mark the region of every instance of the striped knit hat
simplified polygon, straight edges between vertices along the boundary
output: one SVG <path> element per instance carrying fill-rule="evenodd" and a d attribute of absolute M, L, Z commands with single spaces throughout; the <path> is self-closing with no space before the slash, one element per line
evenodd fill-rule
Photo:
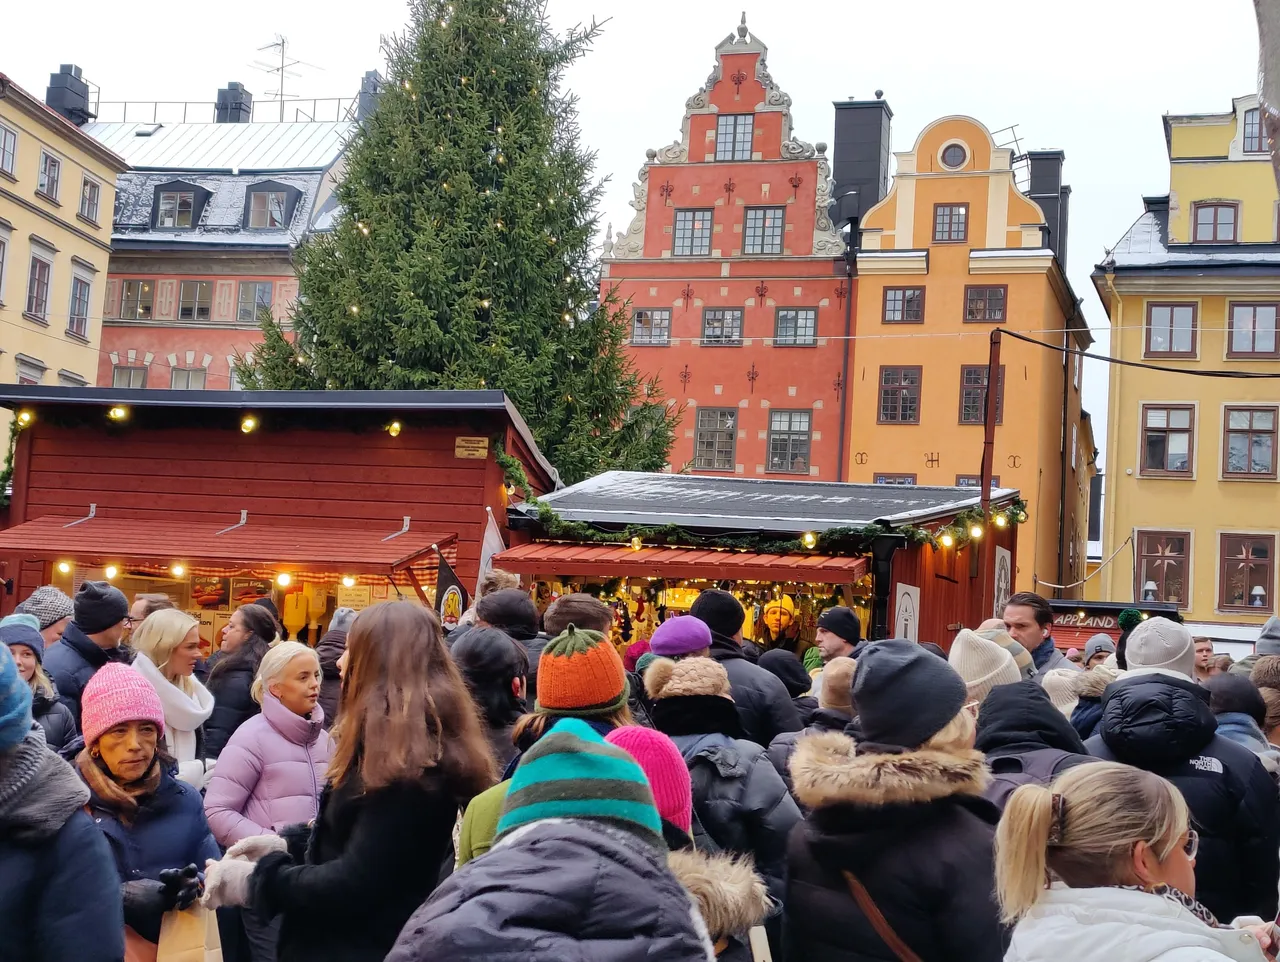
<path fill-rule="evenodd" d="M 615 647 L 606 641 L 601 632 L 577 628 L 571 624 L 563 632 L 545 646 L 539 659 L 535 711 L 539 713 L 578 717 L 598 717 L 612 713 L 627 704 L 629 688 L 623 663 Z"/>
<path fill-rule="evenodd" d="M 666 851 L 661 821 L 647 777 L 632 756 L 622 749 L 609 744 L 584 721 L 574 718 L 562 719 L 523 756 L 512 777 L 495 836 L 495 844 L 517 828 L 548 818 L 581 819 L 605 822 L 637 836 L 658 851 Z"/>

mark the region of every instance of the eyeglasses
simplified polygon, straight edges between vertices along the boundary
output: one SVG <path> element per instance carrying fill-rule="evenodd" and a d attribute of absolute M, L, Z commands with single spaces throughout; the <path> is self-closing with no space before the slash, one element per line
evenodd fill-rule
<path fill-rule="evenodd" d="M 1188 858 L 1193 859 L 1197 856 L 1200 838 L 1197 832 L 1189 829 L 1187 833 L 1187 839 L 1182 847 L 1184 852 Z"/>

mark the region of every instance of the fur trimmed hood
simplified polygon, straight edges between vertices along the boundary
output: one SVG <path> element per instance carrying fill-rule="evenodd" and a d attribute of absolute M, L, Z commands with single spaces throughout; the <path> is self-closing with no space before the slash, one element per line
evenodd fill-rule
<path fill-rule="evenodd" d="M 1080 698 L 1100 699 L 1107 685 L 1119 679 L 1124 673 L 1117 669 L 1113 669 L 1100 665 L 1081 673 L 1076 683 L 1076 695 Z"/>
<path fill-rule="evenodd" d="M 756 873 L 750 856 L 734 857 L 727 854 L 712 855 L 691 849 L 670 852 L 667 865 L 675 877 L 696 901 L 713 941 L 732 936 L 743 936 L 751 927 L 761 924 L 772 906 L 764 880 Z"/>
<path fill-rule="evenodd" d="M 824 732 L 804 736 L 799 739 L 790 764 L 795 796 L 808 810 L 841 803 L 877 806 L 899 803 L 925 803 L 955 795 L 981 796 L 991 780 L 983 755 L 973 750 L 955 754 L 934 750 L 918 750 L 894 754 L 857 754 L 854 741 L 842 733 Z"/>

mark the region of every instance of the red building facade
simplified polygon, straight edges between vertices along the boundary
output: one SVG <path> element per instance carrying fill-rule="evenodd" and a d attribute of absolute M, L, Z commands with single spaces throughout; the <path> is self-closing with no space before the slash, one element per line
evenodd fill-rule
<path fill-rule="evenodd" d="M 843 260 L 844 244 L 828 213 L 831 202 L 830 166 L 823 143 L 809 144 L 793 137 L 789 96 L 778 87 L 767 69 L 767 47 L 743 23 L 716 48 L 716 65 L 703 87 L 686 102 L 681 138 L 660 150 L 650 149 L 634 189 L 634 217 L 627 230 L 605 241 L 601 293 L 612 291 L 629 304 L 632 320 L 631 352 L 641 372 L 658 377 L 671 402 L 686 408 L 669 461 L 671 470 L 756 476 L 800 476 L 833 480 L 842 478 L 840 439 L 847 426 L 853 302 Z"/>

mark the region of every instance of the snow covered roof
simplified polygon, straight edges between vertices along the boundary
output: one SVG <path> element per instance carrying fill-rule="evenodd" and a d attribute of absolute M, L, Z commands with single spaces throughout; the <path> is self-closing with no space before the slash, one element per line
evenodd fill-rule
<path fill-rule="evenodd" d="M 133 123 L 97 122 L 84 125 L 82 130 L 125 159 L 133 168 L 146 170 L 241 171 L 317 170 L 327 168 L 341 153 L 356 124 L 348 121 L 332 122 L 240 123 Z"/>
<path fill-rule="evenodd" d="M 1215 267 L 1263 267 L 1280 269 L 1280 244 L 1169 244 L 1168 239 L 1168 213 L 1167 198 L 1151 198 L 1147 200 L 1148 208 L 1134 223 L 1103 262 L 1096 267 L 1099 271 Z"/>
<path fill-rule="evenodd" d="M 880 520 L 893 525 L 947 518 L 980 504 L 979 492 L 974 488 L 861 484 L 611 471 L 541 497 L 565 520 L 599 524 L 675 524 L 685 528 L 790 532 L 820 531 L 843 526 L 863 526 Z M 1015 488 L 992 491 L 992 502 L 1008 502 L 1019 494 Z M 512 510 L 537 518 L 534 508 L 514 504 Z"/>

